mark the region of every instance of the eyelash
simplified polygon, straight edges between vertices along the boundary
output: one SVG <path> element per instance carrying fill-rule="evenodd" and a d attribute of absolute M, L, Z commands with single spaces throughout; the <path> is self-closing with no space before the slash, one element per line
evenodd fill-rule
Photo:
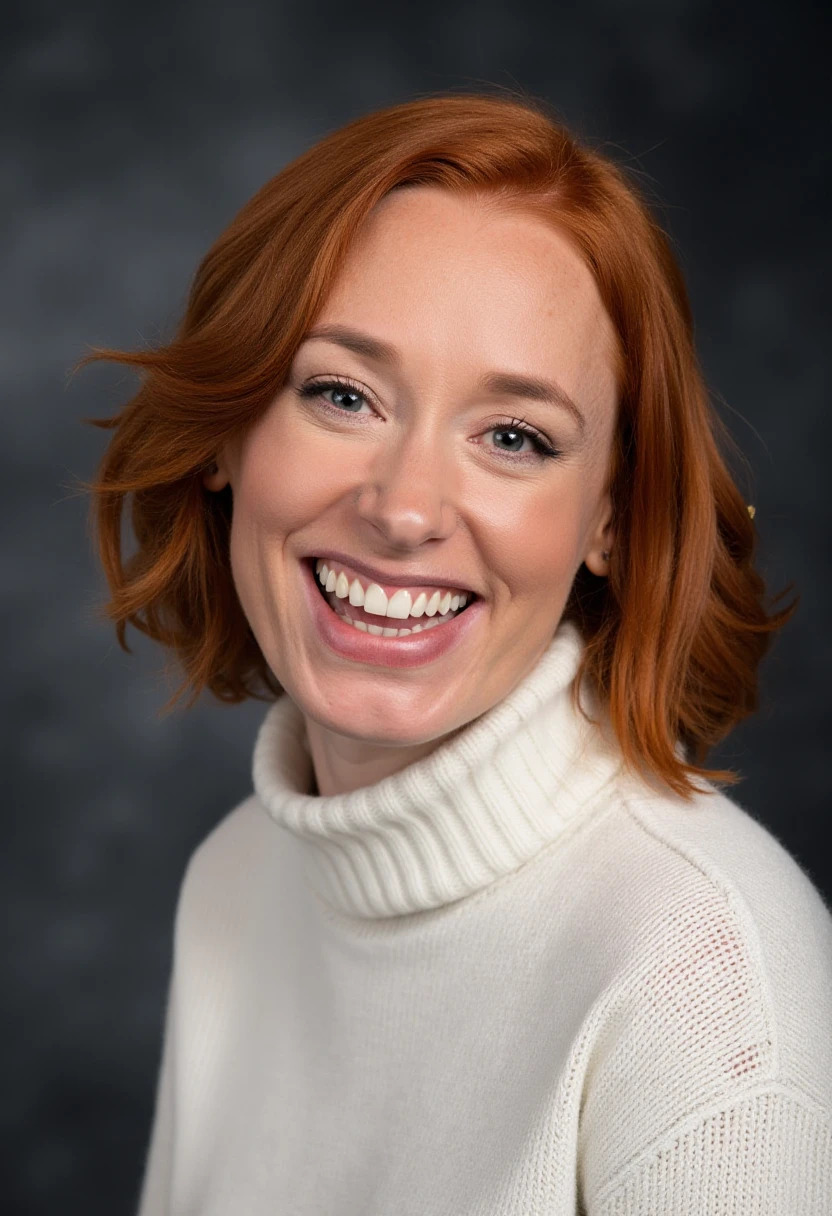
<path fill-rule="evenodd" d="M 297 392 L 302 399 L 319 399 L 320 404 L 335 413 L 349 416 L 349 411 L 341 409 L 322 398 L 322 393 L 333 390 L 347 390 L 371 404 L 368 392 L 355 382 L 347 378 L 309 383 L 301 387 Z M 558 458 L 562 453 L 550 444 L 544 435 L 521 418 L 511 418 L 489 427 L 489 431 L 501 431 L 517 430 L 527 435 L 536 447 L 536 455 L 542 459 Z M 509 457 L 515 456 L 522 457 L 523 453 L 502 452 Z"/>

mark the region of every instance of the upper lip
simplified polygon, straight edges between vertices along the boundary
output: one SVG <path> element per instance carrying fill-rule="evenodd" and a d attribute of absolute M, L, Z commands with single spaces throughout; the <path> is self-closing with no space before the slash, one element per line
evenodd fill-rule
<path fill-rule="evenodd" d="M 327 549 L 318 551 L 306 557 L 340 562 L 379 584 L 398 585 L 405 587 L 414 585 L 451 588 L 477 595 L 476 591 L 455 577 L 442 574 L 428 575 L 403 570 L 385 571 L 337 550 Z"/>

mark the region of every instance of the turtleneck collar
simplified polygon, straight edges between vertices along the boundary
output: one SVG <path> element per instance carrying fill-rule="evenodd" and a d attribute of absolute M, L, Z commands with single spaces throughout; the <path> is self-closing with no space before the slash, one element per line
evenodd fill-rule
<path fill-rule="evenodd" d="M 314 887 L 328 905 L 353 917 L 380 918 L 428 910 L 462 899 L 523 865 L 575 821 L 604 800 L 604 792 L 620 770 L 621 756 L 608 728 L 603 733 L 571 708 L 570 692 L 585 643 L 576 624 L 562 620 L 548 648 L 532 671 L 500 702 L 414 763 L 370 786 L 335 796 L 311 795 L 313 769 L 303 713 L 286 693 L 267 710 L 254 747 L 253 782 L 258 799 L 275 822 L 301 839 Z M 585 684 L 580 701 L 593 718 L 599 718 L 598 702 Z"/>

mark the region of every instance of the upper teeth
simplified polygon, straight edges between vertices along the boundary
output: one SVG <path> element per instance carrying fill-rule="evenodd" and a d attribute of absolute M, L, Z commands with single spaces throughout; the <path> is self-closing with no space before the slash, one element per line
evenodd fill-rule
<path fill-rule="evenodd" d="M 347 597 L 353 606 L 362 607 L 367 613 L 399 619 L 425 616 L 443 615 L 450 611 L 456 611 L 467 603 L 468 593 L 461 592 L 436 590 L 431 594 L 420 592 L 413 598 L 410 591 L 404 588 L 398 589 L 389 597 L 378 583 L 369 583 L 366 587 L 355 577 L 351 582 L 343 570 L 337 571 L 319 558 L 316 563 L 316 572 L 318 579 L 327 592 L 334 592 L 337 597 L 342 599 Z"/>

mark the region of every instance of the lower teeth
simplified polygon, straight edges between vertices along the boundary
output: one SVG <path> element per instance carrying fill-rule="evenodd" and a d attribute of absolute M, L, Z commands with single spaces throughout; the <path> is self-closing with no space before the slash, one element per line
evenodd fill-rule
<path fill-rule="evenodd" d="M 398 629 L 371 624 L 353 620 L 343 612 L 336 612 L 339 618 L 359 630 L 377 636 L 393 637 L 400 636 L 405 636 L 427 630 L 448 622 L 456 617 L 457 613 L 449 613 L 443 616 L 433 618 L 423 624 L 416 625 L 411 628 Z"/>

